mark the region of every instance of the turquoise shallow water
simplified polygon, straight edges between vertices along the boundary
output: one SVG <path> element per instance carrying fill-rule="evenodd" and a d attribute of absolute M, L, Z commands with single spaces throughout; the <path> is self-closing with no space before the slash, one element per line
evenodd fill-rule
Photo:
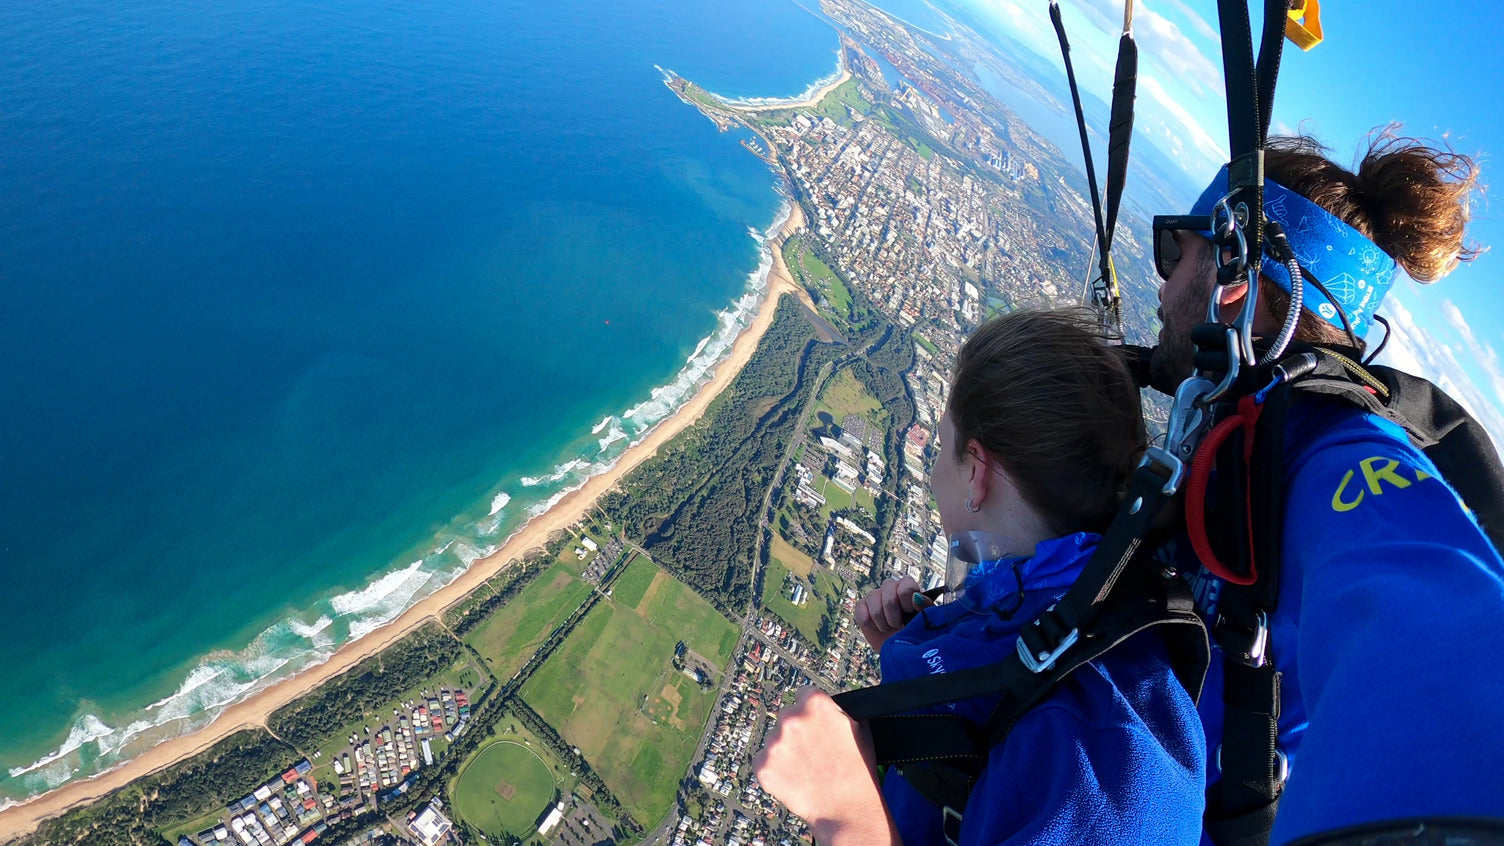
<path fill-rule="evenodd" d="M 154 739 L 199 725 L 225 703 L 320 658 L 435 589 L 680 403 L 753 306 L 761 243 L 781 204 L 767 167 L 664 88 L 656 63 L 734 97 L 794 96 L 835 69 L 833 30 L 791 3 L 390 2 L 386 4 L 153 0 L 63 5 L 23 0 L 0 8 L 0 449 L 5 507 L 0 512 L 0 700 L 14 705 L 0 721 L 0 801 L 24 796 L 109 765 Z"/>

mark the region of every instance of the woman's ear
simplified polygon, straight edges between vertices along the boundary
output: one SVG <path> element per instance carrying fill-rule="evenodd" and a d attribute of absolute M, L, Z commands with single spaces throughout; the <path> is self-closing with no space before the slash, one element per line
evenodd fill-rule
<path fill-rule="evenodd" d="M 992 490 L 993 480 L 992 466 L 994 461 L 988 452 L 978 439 L 972 438 L 967 445 L 967 454 L 965 470 L 966 478 L 973 505 L 979 508 Z"/>

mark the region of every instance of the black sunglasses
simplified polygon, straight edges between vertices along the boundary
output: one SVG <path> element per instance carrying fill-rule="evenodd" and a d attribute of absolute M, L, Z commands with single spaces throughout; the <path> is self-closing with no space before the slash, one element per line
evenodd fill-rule
<path fill-rule="evenodd" d="M 1211 217 L 1204 215 L 1158 215 L 1153 217 L 1153 243 L 1155 267 L 1158 275 L 1167 282 L 1178 265 L 1182 255 L 1181 249 L 1175 235 L 1178 231 L 1203 232 L 1211 230 Z"/>

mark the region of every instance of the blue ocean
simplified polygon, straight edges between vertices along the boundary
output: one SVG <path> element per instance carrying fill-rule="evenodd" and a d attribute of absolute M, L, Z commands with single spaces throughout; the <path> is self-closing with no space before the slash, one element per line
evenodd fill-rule
<path fill-rule="evenodd" d="M 770 170 L 663 86 L 660 65 L 730 97 L 796 96 L 837 71 L 837 35 L 826 22 L 785 0 L 596 1 L 238 0 L 14 0 L 0 5 L 0 660 L 0 804 L 103 769 L 157 740 L 201 726 L 228 703 L 322 659 L 446 583 L 687 399 L 757 305 L 769 257 L 763 238 L 786 208 Z"/>

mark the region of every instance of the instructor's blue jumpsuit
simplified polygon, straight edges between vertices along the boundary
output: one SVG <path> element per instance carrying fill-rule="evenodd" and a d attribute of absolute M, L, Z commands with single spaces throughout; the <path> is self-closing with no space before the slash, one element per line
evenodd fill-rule
<path fill-rule="evenodd" d="M 1272 839 L 1274 844 L 1359 823 L 1438 815 L 1504 815 L 1504 587 L 1504 562 L 1438 471 L 1396 425 L 1340 401 L 1306 396 L 1291 407 L 1286 438 L 1286 493 L 1278 606 L 1271 618 L 1271 649 L 1283 678 L 1279 743 L 1291 761 L 1291 776 L 1281 800 Z M 1200 711 L 1206 727 L 1209 780 L 1219 779 L 1215 757 L 1222 733 L 1222 656 L 1215 648 Z M 1207 622 L 1214 621 L 1222 582 L 1204 573 L 1192 582 Z M 1190 550 L 1176 550 L 1182 563 Z"/>

